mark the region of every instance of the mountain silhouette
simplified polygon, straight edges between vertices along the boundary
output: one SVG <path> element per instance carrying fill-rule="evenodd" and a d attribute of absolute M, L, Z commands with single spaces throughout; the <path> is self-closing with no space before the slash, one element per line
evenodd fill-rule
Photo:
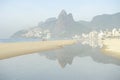
<path fill-rule="evenodd" d="M 106 14 L 95 16 L 90 22 L 86 21 L 75 21 L 72 14 L 70 13 L 66 14 L 68 13 L 64 10 L 62 10 L 58 16 L 56 19 L 56 17 L 48 18 L 46 21 L 38 23 L 38 26 L 31 28 L 31 30 L 36 28 L 40 28 L 45 30 L 48 29 L 51 31 L 53 37 L 70 37 L 75 34 L 79 34 L 83 32 L 88 32 L 92 30 L 108 29 L 116 28 L 120 28 L 120 13 L 112 14 Z M 29 31 L 27 30 L 21 30 L 19 31 L 18 31 L 11 36 L 14 37 L 22 37 L 21 35 Z"/>
<path fill-rule="evenodd" d="M 90 22 L 84 21 L 80 21 L 80 23 L 86 26 L 92 27 L 90 28 L 92 29 L 99 30 L 100 29 L 104 29 L 102 30 L 107 29 L 120 28 L 120 13 L 117 13 L 113 14 L 106 14 L 95 16 Z"/>

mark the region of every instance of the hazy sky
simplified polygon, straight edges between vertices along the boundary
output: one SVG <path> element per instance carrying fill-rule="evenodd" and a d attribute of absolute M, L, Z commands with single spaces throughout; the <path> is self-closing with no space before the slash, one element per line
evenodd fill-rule
<path fill-rule="evenodd" d="M 64 9 L 69 13 L 72 13 L 73 15 L 75 20 L 85 20 L 90 21 L 93 17 L 94 16 L 102 14 L 111 14 L 115 13 L 120 12 L 120 0 L 0 0 L 0 38 L 7 38 L 15 32 L 21 29 L 28 28 L 34 26 L 35 26 L 41 21 L 45 21 L 47 18 L 52 17 L 57 17 L 61 10 Z"/>

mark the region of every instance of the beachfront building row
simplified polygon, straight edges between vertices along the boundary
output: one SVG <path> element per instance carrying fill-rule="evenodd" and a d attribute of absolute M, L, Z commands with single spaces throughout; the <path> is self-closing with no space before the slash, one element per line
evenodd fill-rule
<path fill-rule="evenodd" d="M 79 34 L 74 35 L 72 38 L 80 41 L 83 45 L 87 44 L 93 47 L 98 47 L 96 46 L 102 47 L 102 40 L 105 39 L 109 39 L 113 38 L 120 39 L 120 29 L 119 29 L 113 28 L 115 29 L 109 30 L 107 29 L 103 31 L 104 30 L 96 31 L 95 30 L 88 33 L 84 33 L 77 35 Z"/>
<path fill-rule="evenodd" d="M 34 28 L 36 29 L 28 30 L 26 33 L 22 34 L 22 37 L 31 38 L 38 38 L 45 39 L 46 40 L 51 38 L 51 34 L 49 30 L 43 30 L 39 28 Z"/>

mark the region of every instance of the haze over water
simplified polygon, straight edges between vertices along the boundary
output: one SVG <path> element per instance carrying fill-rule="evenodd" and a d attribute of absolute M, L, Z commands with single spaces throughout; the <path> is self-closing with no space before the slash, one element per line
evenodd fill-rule
<path fill-rule="evenodd" d="M 65 9 L 66 11 L 74 14 L 74 18 L 76 21 L 83 20 L 87 21 L 91 21 L 93 17 L 97 15 L 108 14 L 112 14 L 116 13 L 120 11 L 120 4 L 119 6 L 120 1 L 118 0 L 99 0 L 101 1 L 95 0 L 61 0 L 57 1 L 55 0 L 51 1 L 47 0 L 19 0 L 21 1 L 15 0 L 10 1 L 8 0 L 1 0 L 0 3 L 0 35 L 0 39 L 3 38 L 7 38 L 11 36 L 14 33 L 19 30 L 28 28 L 32 27 L 37 26 L 40 21 L 44 21 L 48 18 L 51 17 L 55 17 L 59 14 L 62 9 Z"/>
<path fill-rule="evenodd" d="M 68 33 L 66 34 L 69 38 L 76 37 L 73 35 L 77 35 L 77 37 L 82 36 L 79 34 L 85 33 L 84 37 L 87 35 L 87 37 L 89 37 L 86 33 L 87 32 L 91 32 L 88 30 L 93 30 L 95 29 L 102 30 L 99 28 L 111 30 L 111 28 L 120 28 L 120 4 L 120 0 L 65 0 L 51 0 L 53 1 L 47 0 L 0 0 L 0 43 L 12 42 L 37 41 L 41 41 L 40 35 L 41 36 L 45 36 L 44 31 L 48 28 L 49 28 L 54 31 L 55 30 L 59 30 L 55 32 L 59 34 L 63 33 L 63 34 L 68 31 Z M 33 54 L 25 55 L 17 57 L 1 60 L 0 61 L 0 80 L 120 80 L 120 59 L 109 55 L 104 54 L 101 50 L 97 45 L 102 45 L 100 44 L 93 44 L 91 43 L 96 43 L 98 42 L 88 40 L 90 39 L 83 38 L 83 44 L 81 43 L 76 44 L 71 46 L 67 46 L 64 48 L 51 51 Z M 37 34 L 37 35 L 40 39 L 20 39 L 21 35 L 25 38 L 27 33 L 27 37 L 34 36 L 31 37 L 37 37 L 33 35 Z M 16 34 L 14 35 L 20 38 L 8 39 L 12 36 L 17 32 L 20 34 Z M 63 15 L 59 16 L 60 10 L 64 10 L 65 15 Z M 54 34 L 58 36 L 57 38 L 60 39 L 62 38 L 57 35 L 58 34 Z M 42 20 L 43 24 L 39 25 L 39 24 Z M 41 31 L 42 27 L 46 29 Z M 62 37 L 67 38 L 64 34 Z M 37 29 L 40 28 L 40 30 Z M 21 33 L 18 32 L 21 31 Z M 47 25 L 52 25 L 50 26 Z M 26 31 L 25 33 L 23 32 Z M 78 30 L 78 35 L 77 33 Z M 42 33 L 39 32 L 44 32 Z"/>
<path fill-rule="evenodd" d="M 100 48 L 93 48 L 88 45 L 87 45 L 75 44 L 77 45 L 70 46 L 66 46 L 65 48 L 47 52 L 41 53 L 32 54 L 18 57 L 6 59 L 0 61 L 0 80 L 34 80 L 32 79 L 39 80 L 62 80 L 81 80 L 79 79 L 86 80 L 108 80 L 119 80 L 120 78 L 119 73 L 120 75 L 120 60 L 116 58 L 109 56 L 106 55 L 101 52 Z"/>

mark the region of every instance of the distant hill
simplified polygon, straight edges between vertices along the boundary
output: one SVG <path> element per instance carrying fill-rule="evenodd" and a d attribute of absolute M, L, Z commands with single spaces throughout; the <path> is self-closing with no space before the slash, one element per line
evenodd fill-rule
<path fill-rule="evenodd" d="M 67 14 L 65 10 L 62 10 L 60 14 L 59 14 L 57 18 L 50 18 L 46 20 L 46 21 L 42 23 L 41 21 L 38 26 L 39 27 L 41 27 L 43 29 L 48 29 L 52 32 L 54 36 L 61 36 L 61 38 L 64 34 L 64 36 L 68 36 L 74 34 L 84 31 L 85 31 L 85 28 L 84 30 L 85 26 L 80 24 L 80 23 L 74 21 L 73 17 L 71 13 Z M 83 26 L 84 28 L 82 28 Z"/>
<path fill-rule="evenodd" d="M 109 29 L 116 28 L 120 28 L 120 13 L 115 13 L 117 14 L 113 14 L 109 15 L 111 14 L 105 14 L 96 16 L 92 19 L 93 20 L 89 22 L 83 21 L 78 22 L 82 24 L 83 24 L 83 25 L 91 27 L 93 29 L 99 30 L 100 29 Z"/>
<path fill-rule="evenodd" d="M 120 13 L 112 14 L 111 15 L 107 14 L 100 15 L 96 16 L 92 19 L 93 20 L 89 22 L 85 21 L 75 21 L 71 13 L 67 14 L 65 10 L 62 10 L 56 19 L 56 17 L 55 17 L 47 19 L 45 22 L 40 22 L 37 27 L 34 27 L 28 30 L 21 30 L 15 33 L 15 35 L 14 33 L 12 37 L 23 37 L 20 35 L 22 35 L 33 29 L 38 28 L 40 28 L 44 30 L 48 30 L 46 29 L 50 30 L 50 33 L 51 31 L 53 37 L 70 37 L 75 34 L 79 34 L 83 32 L 87 32 L 92 30 L 107 29 L 105 28 L 110 29 L 116 27 L 116 28 L 120 28 Z"/>

